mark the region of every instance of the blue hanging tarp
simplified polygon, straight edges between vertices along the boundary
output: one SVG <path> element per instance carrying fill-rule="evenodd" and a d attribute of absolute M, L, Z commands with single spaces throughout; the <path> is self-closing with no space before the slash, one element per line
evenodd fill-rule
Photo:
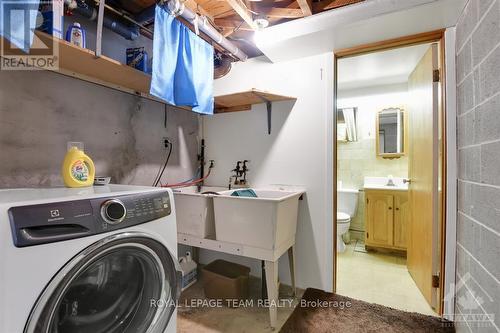
<path fill-rule="evenodd" d="M 18 48 L 28 53 L 33 42 L 33 38 L 39 4 L 39 0 L 20 0 L 16 1 L 10 0 L 0 0 L 0 35 L 7 39 Z"/>
<path fill-rule="evenodd" d="M 155 27 L 153 45 L 153 67 L 150 93 L 164 100 L 168 103 L 178 106 L 190 106 L 196 112 L 203 114 L 213 114 L 214 103 L 213 92 L 213 47 L 207 43 L 176 19 L 164 8 L 157 6 L 155 13 Z"/>

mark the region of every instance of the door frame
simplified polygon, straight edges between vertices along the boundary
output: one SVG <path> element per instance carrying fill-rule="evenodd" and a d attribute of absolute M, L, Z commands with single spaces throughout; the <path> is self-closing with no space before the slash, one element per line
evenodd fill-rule
<path fill-rule="evenodd" d="M 453 158 L 454 154 L 448 152 L 456 147 L 456 143 L 448 133 L 448 127 L 452 132 L 457 120 L 448 121 L 456 115 L 455 103 L 451 105 L 448 111 L 447 94 L 453 99 L 456 89 L 448 89 L 448 78 L 450 85 L 454 84 L 455 76 L 448 76 L 447 63 L 454 68 L 454 54 L 451 62 L 445 51 L 454 49 L 455 38 L 454 33 L 450 36 L 446 32 L 446 28 L 433 31 L 361 45 L 349 48 L 334 51 L 334 69 L 333 86 L 334 90 L 333 143 L 333 230 L 333 291 L 336 292 L 337 286 L 337 223 L 336 219 L 337 203 L 337 150 L 338 146 L 336 136 L 337 121 L 338 71 L 338 60 L 344 58 L 370 53 L 421 44 L 439 42 L 441 72 L 440 89 L 440 112 L 439 117 L 441 121 L 441 133 L 442 139 L 440 143 L 442 154 L 442 172 L 440 182 L 442 190 L 439 200 L 440 246 L 440 276 L 437 314 L 450 319 L 455 310 L 453 301 L 455 276 L 455 239 L 452 235 L 456 227 L 456 220 L 448 209 L 448 204 L 451 208 L 456 207 L 456 163 L 449 163 L 448 158 Z M 455 178 L 455 183 L 448 186 L 447 181 L 450 182 L 450 176 Z M 445 297 L 449 303 L 450 294 L 452 299 L 450 304 L 445 304 Z M 452 67 L 450 73 L 455 71 Z M 449 237 L 450 244 L 446 242 Z M 446 234 L 449 228 L 450 233 Z M 448 144 L 448 140 L 453 141 Z"/>

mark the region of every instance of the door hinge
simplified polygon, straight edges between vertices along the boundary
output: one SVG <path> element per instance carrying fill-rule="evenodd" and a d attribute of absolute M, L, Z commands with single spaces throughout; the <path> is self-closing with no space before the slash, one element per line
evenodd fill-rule
<path fill-rule="evenodd" d="M 369 203 L 369 199 L 367 197 L 367 205 Z"/>
<path fill-rule="evenodd" d="M 432 287 L 435 288 L 439 288 L 440 284 L 440 279 L 439 274 L 437 275 L 433 275 L 432 278 Z"/>
<path fill-rule="evenodd" d="M 369 237 L 369 233 L 366 233 L 366 237 L 368 240 Z"/>
<path fill-rule="evenodd" d="M 440 82 L 440 70 L 438 69 L 436 70 L 434 70 L 433 73 L 433 82 Z"/>

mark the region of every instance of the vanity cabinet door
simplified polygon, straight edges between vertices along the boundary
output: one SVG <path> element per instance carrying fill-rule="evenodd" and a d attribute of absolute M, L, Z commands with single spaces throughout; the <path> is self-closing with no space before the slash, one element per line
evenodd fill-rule
<path fill-rule="evenodd" d="M 368 192 L 366 195 L 367 197 L 367 204 L 366 219 L 367 223 L 366 244 L 369 245 L 373 245 L 392 246 L 393 242 L 393 220 L 394 216 L 393 212 L 394 196 L 388 194 Z"/>
<path fill-rule="evenodd" d="M 394 213 L 394 246 L 406 250 L 407 246 L 408 238 L 408 230 L 409 208 L 409 204 L 408 197 L 407 193 L 399 193 L 394 195 L 394 204 L 395 208 Z"/>

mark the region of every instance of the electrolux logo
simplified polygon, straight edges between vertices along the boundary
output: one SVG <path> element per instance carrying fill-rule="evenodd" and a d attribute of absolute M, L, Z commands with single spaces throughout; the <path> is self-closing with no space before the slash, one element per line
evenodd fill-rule
<path fill-rule="evenodd" d="M 34 28 L 42 26 L 44 24 L 52 24 L 50 19 L 46 19 L 46 17 L 39 12 L 39 8 L 49 8 L 53 6 L 53 2 L 62 1 L 58 0 L 49 1 L 47 0 L 36 1 L 32 0 L 20 0 L 16 1 L 2 0 L 0 8 L 0 31 L 2 36 L 0 44 L 0 70 L 58 70 L 59 66 L 59 45 L 55 39 L 47 35 L 37 34 L 34 33 Z"/>
<path fill-rule="evenodd" d="M 61 216 L 61 213 L 59 209 L 52 209 L 49 211 L 50 217 L 46 220 L 49 222 L 54 222 L 64 220 L 64 218 L 65 217 Z"/>

